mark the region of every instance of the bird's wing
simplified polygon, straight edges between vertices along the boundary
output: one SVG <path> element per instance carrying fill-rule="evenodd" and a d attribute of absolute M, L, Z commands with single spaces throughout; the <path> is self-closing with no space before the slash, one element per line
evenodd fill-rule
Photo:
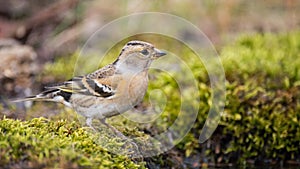
<path fill-rule="evenodd" d="M 45 87 L 46 90 L 39 94 L 35 96 L 30 96 L 23 99 L 13 100 L 13 102 L 28 101 L 50 101 L 61 102 L 69 107 L 70 105 L 69 101 L 73 93 L 74 94 L 79 94 L 93 96 L 106 98 L 107 97 L 114 96 L 116 87 L 117 86 L 112 84 L 112 80 L 115 79 L 115 68 L 112 64 L 105 67 L 85 76 L 77 76 L 69 80 L 62 83 L 57 84 Z M 120 77 L 117 74 L 116 77 Z"/>
<path fill-rule="evenodd" d="M 115 91 L 115 86 L 112 85 L 112 78 L 114 78 L 114 68 L 109 65 L 99 70 L 85 76 L 79 76 L 75 77 L 70 80 L 57 85 L 45 87 L 48 89 L 58 89 L 64 92 L 81 94 L 88 95 L 93 95 L 99 97 L 109 97 L 114 95 Z"/>

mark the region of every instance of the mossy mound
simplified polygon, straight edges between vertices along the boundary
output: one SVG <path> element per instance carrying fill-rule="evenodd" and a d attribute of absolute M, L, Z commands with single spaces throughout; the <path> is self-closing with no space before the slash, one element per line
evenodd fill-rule
<path fill-rule="evenodd" d="M 234 163 L 239 162 L 241 165 L 247 162 L 260 163 L 273 163 L 286 162 L 299 164 L 300 154 L 300 69 L 300 32 L 291 32 L 284 34 L 259 34 L 243 36 L 233 44 L 223 48 L 220 55 L 224 68 L 226 76 L 226 98 L 225 109 L 218 127 L 212 137 L 205 143 L 201 145 L 197 145 L 198 134 L 204 124 L 205 117 L 209 108 L 209 96 L 212 91 L 208 85 L 200 82 L 206 81 L 206 77 L 199 80 L 201 95 L 200 109 L 197 120 L 192 131 L 178 147 L 186 152 L 186 156 L 202 156 L 201 162 L 224 163 Z"/>
<path fill-rule="evenodd" d="M 5 118 L 0 121 L 0 163 L 2 167 L 27 168 L 80 168 L 84 167 L 103 168 L 144 168 L 144 163 L 136 163 L 127 157 L 119 155 L 115 155 L 102 148 L 97 142 L 97 137 L 79 126 L 77 121 L 70 123 L 63 120 L 57 121 L 53 121 L 43 118 L 37 118 L 27 121 L 23 121 L 8 119 Z M 111 142 L 115 142 L 114 140 L 110 140 Z"/>
<path fill-rule="evenodd" d="M 222 144 L 228 142 L 224 145 L 223 152 L 227 156 L 238 158 L 242 162 L 248 159 L 256 161 L 288 161 L 290 160 L 299 162 L 300 152 L 300 66 L 300 32 L 289 32 L 291 33 L 277 35 L 269 34 L 249 36 L 245 36 L 241 38 L 232 46 L 227 47 L 223 49 L 221 55 L 228 80 L 227 89 L 227 103 L 220 127 L 222 129 L 221 136 L 224 139 Z"/>

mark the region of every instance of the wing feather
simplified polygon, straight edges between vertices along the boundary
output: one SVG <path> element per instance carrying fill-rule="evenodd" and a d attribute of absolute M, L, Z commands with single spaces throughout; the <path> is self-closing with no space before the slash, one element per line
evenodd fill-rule
<path fill-rule="evenodd" d="M 65 92 L 72 93 L 87 95 L 93 95 L 99 97 L 109 97 L 113 95 L 114 95 L 114 91 L 112 87 L 107 84 L 102 84 L 95 80 L 96 79 L 91 79 L 84 77 L 76 77 L 76 79 L 74 80 L 72 79 L 63 83 L 54 86 L 46 87 L 48 89 L 57 89 Z"/>
<path fill-rule="evenodd" d="M 67 81 L 49 86 L 45 87 L 46 90 L 39 94 L 35 96 L 30 96 L 23 99 L 13 100 L 14 102 L 27 101 L 31 101 L 29 100 L 36 101 L 40 100 L 43 101 L 52 101 L 61 102 L 67 106 L 71 106 L 69 101 L 72 95 L 72 94 L 76 94 L 89 95 L 99 97 L 110 97 L 115 95 L 115 90 L 116 86 L 112 86 L 111 80 L 106 80 L 114 77 L 115 71 L 115 67 L 112 65 L 108 65 L 98 70 L 85 76 L 77 76 Z"/>
<path fill-rule="evenodd" d="M 113 78 L 115 74 L 115 67 L 112 65 L 107 65 L 101 69 L 89 74 L 85 76 L 77 76 L 73 78 L 68 81 L 52 86 L 48 87 L 45 88 L 50 89 L 58 89 L 65 92 L 71 93 L 75 93 L 87 95 L 93 95 L 99 97 L 109 97 L 114 95 L 116 86 L 114 86 L 113 87 L 111 78 Z"/>

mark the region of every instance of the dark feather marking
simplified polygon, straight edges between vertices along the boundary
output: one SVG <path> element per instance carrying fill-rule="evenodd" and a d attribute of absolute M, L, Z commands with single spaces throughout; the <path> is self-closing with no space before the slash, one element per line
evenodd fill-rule
<path fill-rule="evenodd" d="M 42 96 L 46 96 L 46 98 L 48 94 L 50 94 L 52 95 L 48 97 L 52 98 L 56 96 L 58 96 L 58 95 L 63 97 L 65 101 L 69 102 L 70 98 L 72 94 L 72 93 L 59 90 L 60 89 L 53 89 L 51 90 L 47 90 L 41 93 Z"/>
<path fill-rule="evenodd" d="M 52 93 L 55 92 L 59 91 L 59 89 L 50 89 L 52 90 L 47 90 L 42 92 L 41 95 L 43 96 L 47 96 L 47 95 Z"/>
<path fill-rule="evenodd" d="M 126 46 L 132 46 L 139 45 L 144 46 L 145 44 L 144 43 L 134 42 L 130 42 L 126 44 L 128 45 Z"/>
<path fill-rule="evenodd" d="M 61 91 L 57 94 L 63 97 L 65 101 L 69 102 L 69 101 L 71 97 L 72 93 L 63 91 Z"/>
<path fill-rule="evenodd" d="M 125 48 L 123 48 L 120 53 L 118 58 L 113 62 L 113 65 L 116 65 L 119 60 L 119 58 L 123 53 L 125 50 Z"/>
<path fill-rule="evenodd" d="M 123 48 L 120 53 L 119 55 L 120 57 L 125 50 L 125 48 Z"/>
<path fill-rule="evenodd" d="M 27 96 L 26 99 L 29 99 L 36 98 L 35 94 L 34 96 Z"/>
<path fill-rule="evenodd" d="M 87 79 L 86 81 L 92 89 L 94 89 L 95 92 L 99 94 L 103 97 L 108 97 L 113 95 L 113 93 L 108 93 L 103 90 L 103 88 L 99 87 L 93 80 Z"/>
<path fill-rule="evenodd" d="M 117 58 L 113 63 L 113 65 L 116 65 L 119 60 L 119 58 Z M 121 55 L 121 54 L 120 53 L 120 55 Z"/>

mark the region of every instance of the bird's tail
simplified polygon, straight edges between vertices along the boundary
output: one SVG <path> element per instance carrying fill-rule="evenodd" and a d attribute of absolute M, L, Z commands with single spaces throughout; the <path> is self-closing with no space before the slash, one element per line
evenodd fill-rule
<path fill-rule="evenodd" d="M 13 100 L 10 101 L 12 102 L 18 102 L 33 101 L 57 101 L 53 98 L 55 98 L 59 92 L 59 90 L 57 89 L 53 89 L 51 90 L 47 90 L 39 94 L 34 96 L 30 96 L 25 98 Z"/>

